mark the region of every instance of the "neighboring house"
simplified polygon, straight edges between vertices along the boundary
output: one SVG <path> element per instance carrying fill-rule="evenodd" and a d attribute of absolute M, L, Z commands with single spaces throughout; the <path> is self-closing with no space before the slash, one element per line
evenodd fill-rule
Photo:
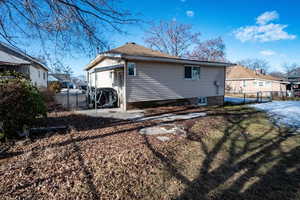
<path fill-rule="evenodd" d="M 74 84 L 72 82 L 71 78 L 69 74 L 59 73 L 53 73 L 49 74 L 49 76 L 48 81 L 51 82 L 56 81 L 60 82 L 60 83 L 63 89 L 64 88 L 74 88 Z"/>
<path fill-rule="evenodd" d="M 291 95 L 294 96 L 300 97 L 300 74 L 296 74 L 298 73 L 291 75 L 288 77 L 288 81 L 291 83 L 288 85 L 288 90 L 292 91 L 291 92 Z"/>
<path fill-rule="evenodd" d="M 261 70 L 252 70 L 243 66 L 238 65 L 236 66 L 232 66 L 227 68 L 226 71 L 226 92 L 229 93 L 246 93 L 269 92 L 273 92 L 273 94 L 278 93 L 278 95 L 286 92 L 286 90 L 288 82 L 280 78 L 268 75 L 267 75 Z"/>
<path fill-rule="evenodd" d="M 86 89 L 87 88 L 87 84 L 86 80 L 83 80 L 79 78 L 75 77 L 71 79 L 73 80 L 72 81 L 75 87 L 75 88 L 80 89 Z"/>
<path fill-rule="evenodd" d="M 29 78 L 34 85 L 40 88 L 47 87 L 48 73 L 48 69 L 45 65 L 41 63 L 36 59 L 24 53 L 17 49 L 0 42 L 0 72 L 9 71 L 14 71 L 22 73 Z"/>
<path fill-rule="evenodd" d="M 181 58 L 169 55 L 132 43 L 126 43 L 125 45 L 100 54 L 86 66 L 87 75 L 87 79 L 89 87 L 104 88 L 114 88 L 118 94 L 119 104 L 124 110 L 139 105 L 145 105 L 145 102 L 157 103 L 168 100 L 186 100 L 195 103 L 214 105 L 220 105 L 224 103 L 225 67 L 230 65 L 228 63 L 181 59 Z"/>

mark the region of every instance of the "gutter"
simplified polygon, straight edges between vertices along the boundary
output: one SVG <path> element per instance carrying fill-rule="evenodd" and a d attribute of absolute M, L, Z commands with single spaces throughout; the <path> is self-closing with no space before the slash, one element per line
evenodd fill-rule
<path fill-rule="evenodd" d="M 186 64 L 198 65 L 223 67 L 227 67 L 232 66 L 237 64 L 221 62 L 205 61 L 191 60 L 187 59 L 173 58 L 155 57 L 143 56 L 136 56 L 123 54 L 119 54 L 103 53 L 105 54 L 100 54 L 85 67 L 85 69 L 86 71 L 92 68 L 102 60 L 105 58 L 112 58 L 117 59 L 115 58 L 121 59 L 132 60 L 161 62 L 171 63 Z"/>
<path fill-rule="evenodd" d="M 185 59 L 168 58 L 158 57 L 138 56 L 124 55 L 123 55 L 122 58 L 124 58 L 128 60 L 133 60 L 150 61 L 163 62 L 172 63 L 187 64 L 200 65 L 213 66 L 226 67 L 231 66 L 236 64 L 221 62 L 201 61 Z"/>

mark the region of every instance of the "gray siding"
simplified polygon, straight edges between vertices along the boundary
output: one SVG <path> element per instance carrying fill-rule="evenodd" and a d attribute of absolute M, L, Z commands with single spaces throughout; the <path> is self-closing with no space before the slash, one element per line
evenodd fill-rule
<path fill-rule="evenodd" d="M 184 80 L 184 65 L 180 64 L 161 63 L 149 62 L 135 62 L 137 69 L 137 76 L 127 76 L 127 102 L 149 101 L 158 100 L 176 99 L 185 98 L 189 98 L 201 96 L 203 97 L 216 96 L 224 96 L 224 67 L 201 66 L 201 76 L 200 80 Z M 217 93 L 217 88 L 215 85 L 215 81 L 219 82 L 220 86 Z"/>

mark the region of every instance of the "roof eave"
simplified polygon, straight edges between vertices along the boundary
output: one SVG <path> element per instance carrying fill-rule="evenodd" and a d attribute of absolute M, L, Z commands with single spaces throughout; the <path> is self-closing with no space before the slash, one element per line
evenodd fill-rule
<path fill-rule="evenodd" d="M 187 59 L 175 58 L 169 58 L 157 57 L 139 56 L 127 55 L 123 55 L 122 58 L 130 60 L 134 60 L 149 61 L 163 62 L 174 63 L 185 64 L 200 65 L 213 66 L 226 67 L 231 66 L 236 64 L 230 63 L 221 62 L 203 61 L 191 60 Z"/>
<path fill-rule="evenodd" d="M 83 69 L 87 71 L 89 70 L 99 63 L 100 62 L 105 58 L 122 58 L 122 54 L 108 53 L 104 53 L 97 55 L 95 59 L 93 60 L 87 65 L 85 65 L 87 66 Z"/>

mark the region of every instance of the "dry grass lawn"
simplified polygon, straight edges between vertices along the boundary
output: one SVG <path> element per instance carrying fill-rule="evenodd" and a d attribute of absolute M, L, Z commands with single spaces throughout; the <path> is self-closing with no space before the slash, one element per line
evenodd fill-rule
<path fill-rule="evenodd" d="M 183 124 L 188 132 L 187 137 L 173 136 L 171 141 L 163 143 L 152 136 L 144 136 L 137 133 L 141 128 L 157 125 L 159 121 L 133 122 L 113 119 L 88 117 L 67 112 L 49 113 L 48 125 L 69 125 L 71 130 L 66 133 L 53 133 L 42 136 L 36 136 L 29 140 L 17 142 L 1 155 L 0 164 L 1 187 L 0 194 L 0 199 L 212 199 L 300 199 L 300 136 L 292 134 L 287 128 L 278 127 L 271 123 L 264 113 L 245 107 L 233 106 L 222 108 L 211 107 L 203 108 L 175 107 L 164 107 L 148 110 L 148 115 L 158 115 L 162 113 L 186 113 L 204 111 L 208 113 L 207 117 L 190 120 L 174 121 L 174 123 Z"/>

